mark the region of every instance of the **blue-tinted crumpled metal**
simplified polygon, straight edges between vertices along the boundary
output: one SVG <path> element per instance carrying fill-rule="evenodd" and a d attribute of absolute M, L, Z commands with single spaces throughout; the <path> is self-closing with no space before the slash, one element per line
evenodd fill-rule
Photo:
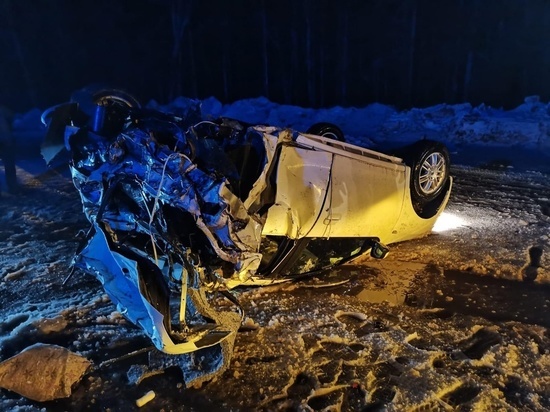
<path fill-rule="evenodd" d="M 89 139 L 69 137 L 73 158 L 71 169 L 73 181 L 80 194 L 85 214 L 92 225 L 88 239 L 75 258 L 75 264 L 96 276 L 121 313 L 144 330 L 159 350 L 169 354 L 182 354 L 219 346 L 218 350 L 207 349 L 209 356 L 221 358 L 208 363 L 219 369 L 230 351 L 240 320 L 239 311 L 215 308 L 207 294 L 223 286 L 224 280 L 238 275 L 245 265 L 251 274 L 262 258 L 258 252 L 262 225 L 247 213 L 241 201 L 228 189 L 226 176 L 199 166 L 201 159 L 193 159 L 191 144 L 199 145 L 191 131 L 179 133 L 177 142 L 171 147 L 158 141 L 151 132 L 132 125 L 123 130 L 114 140 L 101 139 L 88 131 Z M 216 371 L 203 371 L 202 377 Z M 182 142 L 181 138 L 190 138 L 190 143 Z"/>

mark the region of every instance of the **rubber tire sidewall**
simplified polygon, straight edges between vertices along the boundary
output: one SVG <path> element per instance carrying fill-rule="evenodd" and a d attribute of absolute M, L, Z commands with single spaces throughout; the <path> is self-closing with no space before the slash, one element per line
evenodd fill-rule
<path fill-rule="evenodd" d="M 414 160 L 410 166 L 411 168 L 411 181 L 410 183 L 411 195 L 413 202 L 422 206 L 436 199 L 445 187 L 449 177 L 450 157 L 447 148 L 441 143 L 427 140 L 416 143 Z M 445 161 L 445 168 L 443 181 L 436 191 L 427 195 L 421 191 L 419 180 L 421 168 L 426 159 L 434 153 L 440 153 Z"/>
<path fill-rule="evenodd" d="M 119 103 L 123 103 L 129 108 L 140 108 L 141 106 L 139 102 L 135 97 L 128 93 L 122 90 L 116 89 L 104 89 L 102 90 L 98 90 L 92 93 L 92 101 L 97 104 L 100 100 L 112 96 L 116 97 L 113 100 Z"/>
<path fill-rule="evenodd" d="M 331 123 L 325 122 L 319 122 L 321 123 L 316 123 L 311 126 L 307 129 L 306 133 L 315 135 L 323 137 L 328 137 L 345 143 L 345 136 L 341 129 L 337 126 Z"/>

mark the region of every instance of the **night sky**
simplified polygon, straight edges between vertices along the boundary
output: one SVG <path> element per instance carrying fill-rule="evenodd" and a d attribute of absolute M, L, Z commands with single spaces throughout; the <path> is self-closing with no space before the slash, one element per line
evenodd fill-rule
<path fill-rule="evenodd" d="M 542 0 L 522 1 L 436 0 L 278 0 L 78 0 L 0 0 L 0 104 L 20 112 L 35 107 L 44 108 L 68 99 L 72 91 L 99 82 L 126 89 L 145 101 L 153 98 L 162 103 L 180 95 L 199 98 L 214 96 L 223 102 L 264 95 L 275 102 L 313 107 L 341 106 L 364 106 L 373 102 L 390 104 L 400 108 L 423 107 L 435 104 L 469 102 L 507 108 L 516 107 L 527 96 L 537 94 L 546 102 L 550 97 L 550 2 Z"/>

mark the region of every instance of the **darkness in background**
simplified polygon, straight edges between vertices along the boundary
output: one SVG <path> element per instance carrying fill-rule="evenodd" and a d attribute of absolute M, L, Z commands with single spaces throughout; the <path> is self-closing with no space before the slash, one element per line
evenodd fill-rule
<path fill-rule="evenodd" d="M 166 102 L 180 95 L 201 98 L 214 96 L 224 102 L 263 95 L 276 102 L 315 107 L 339 105 L 360 107 L 376 101 L 403 108 L 428 106 L 439 103 L 468 102 L 509 108 L 520 104 L 525 96 L 537 94 L 546 102 L 550 97 L 550 2 L 543 0 L 431 0 L 78 0 L 0 0 L 0 103 L 16 110 L 25 110 L 35 106 L 43 108 L 66 100 L 72 91 L 93 82 L 104 82 L 128 89 L 146 101 L 150 99 Z"/>

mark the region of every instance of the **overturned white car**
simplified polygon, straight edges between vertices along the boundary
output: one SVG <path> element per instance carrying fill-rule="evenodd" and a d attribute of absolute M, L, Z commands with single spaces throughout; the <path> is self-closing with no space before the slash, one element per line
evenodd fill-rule
<path fill-rule="evenodd" d="M 257 285 L 311 275 L 369 252 L 376 258 L 385 257 L 387 244 L 427 235 L 449 199 L 452 181 L 449 175 L 449 157 L 444 145 L 430 141 L 422 141 L 389 155 L 344 143 L 337 127 L 327 124 L 316 124 L 307 133 L 267 126 L 254 126 L 227 119 L 212 121 L 201 120 L 197 113 L 171 114 L 142 109 L 133 98 L 119 91 L 98 90 L 77 94 L 72 101 L 44 112 L 43 121 L 49 126 L 46 144 L 50 147 L 59 141 L 70 154 L 70 165 L 74 184 L 80 193 L 85 213 L 91 225 L 87 239 L 74 258 L 75 265 L 96 276 L 122 314 L 145 331 L 159 350 L 169 355 L 204 351 L 199 373 L 193 364 L 193 357 L 177 357 L 188 382 L 210 376 L 227 364 L 235 333 L 239 326 L 242 314 L 230 290 L 239 285 Z M 218 305 L 220 296 L 232 302 L 235 306 Z"/>

